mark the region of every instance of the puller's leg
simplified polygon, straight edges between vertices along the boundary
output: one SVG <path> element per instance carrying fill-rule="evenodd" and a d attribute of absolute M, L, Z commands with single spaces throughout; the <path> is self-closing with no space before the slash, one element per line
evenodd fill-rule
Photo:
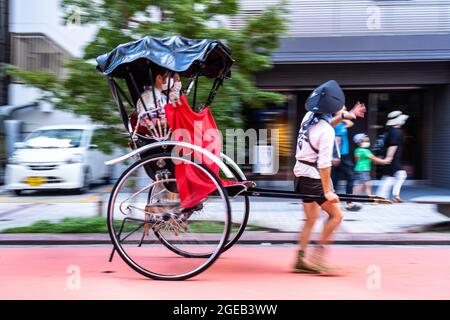
<path fill-rule="evenodd" d="M 303 203 L 303 206 L 306 220 L 302 230 L 299 235 L 299 242 L 300 246 L 299 248 L 298 255 L 295 267 L 295 272 L 302 273 L 320 273 L 312 264 L 307 262 L 306 257 L 306 250 L 309 243 L 311 234 L 314 226 L 319 216 L 320 212 L 320 207 L 315 201 L 310 203 Z"/>

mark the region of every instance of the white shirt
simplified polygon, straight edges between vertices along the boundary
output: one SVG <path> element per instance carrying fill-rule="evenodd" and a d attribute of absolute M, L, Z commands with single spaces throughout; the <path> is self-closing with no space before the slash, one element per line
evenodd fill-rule
<path fill-rule="evenodd" d="M 166 95 L 162 93 L 159 89 L 155 88 L 155 93 L 157 105 L 155 108 L 155 103 L 153 97 L 152 89 L 150 88 L 144 91 L 141 95 L 142 100 L 143 100 L 146 107 L 149 112 L 157 108 L 163 108 L 158 110 L 160 114 L 165 114 L 164 105 L 167 104 L 167 99 Z M 146 111 L 143 104 L 142 103 L 141 99 L 138 99 L 136 106 L 137 111 L 139 119 L 140 119 L 145 115 Z"/>
<path fill-rule="evenodd" d="M 317 153 L 313 150 L 308 142 L 303 141 L 301 151 L 297 140 L 296 159 L 311 162 L 317 162 L 317 168 L 324 168 L 331 167 L 334 143 L 335 139 L 335 132 L 332 126 L 324 120 L 320 120 L 317 124 L 312 125 L 309 130 L 309 139 L 311 143 L 319 152 Z M 320 175 L 317 169 L 313 167 L 297 161 L 293 171 L 296 177 L 303 176 L 315 179 L 320 179 Z M 312 113 L 308 112 L 302 120 L 302 124 L 309 119 Z"/>

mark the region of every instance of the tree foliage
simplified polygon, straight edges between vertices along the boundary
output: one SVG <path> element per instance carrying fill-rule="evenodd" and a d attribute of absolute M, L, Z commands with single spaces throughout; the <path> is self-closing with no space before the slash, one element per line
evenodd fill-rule
<path fill-rule="evenodd" d="M 231 48 L 233 57 L 236 61 L 232 71 L 232 79 L 226 80 L 215 98 L 212 109 L 219 127 L 226 128 L 242 126 L 241 106 L 245 104 L 250 107 L 260 107 L 270 103 L 281 103 L 284 99 L 282 95 L 272 92 L 261 90 L 255 87 L 255 73 L 271 67 L 271 53 L 278 45 L 279 38 L 285 30 L 282 4 L 269 7 L 248 20 L 239 30 L 229 30 L 223 22 L 234 18 L 239 10 L 237 0 L 168 0 L 162 1 L 145 0 L 61 0 L 61 6 L 67 19 L 78 13 L 81 24 L 94 24 L 99 27 L 94 38 L 85 48 L 83 58 L 70 60 L 66 66 L 69 75 L 59 80 L 55 75 L 44 72 L 26 71 L 10 66 L 6 69 L 9 74 L 23 79 L 26 84 L 37 87 L 44 92 L 42 99 L 52 102 L 57 108 L 72 111 L 76 114 L 89 116 L 93 121 L 114 127 L 121 122 L 105 79 L 95 68 L 94 59 L 122 43 L 139 39 L 147 35 L 160 36 L 181 35 L 191 38 L 200 38 L 221 39 Z M 212 83 L 202 78 L 199 82 L 198 101 L 205 101 Z M 111 130 L 111 134 L 104 138 L 104 142 L 114 143 L 122 138 L 117 137 L 121 130 Z"/>

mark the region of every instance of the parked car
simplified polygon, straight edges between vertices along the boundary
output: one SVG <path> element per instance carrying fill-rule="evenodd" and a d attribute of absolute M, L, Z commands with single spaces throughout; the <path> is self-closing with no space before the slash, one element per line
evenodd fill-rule
<path fill-rule="evenodd" d="M 91 183 L 101 179 L 108 184 L 112 176 L 112 168 L 105 166 L 104 162 L 113 157 L 99 150 L 97 145 L 93 144 L 96 134 L 103 128 L 95 125 L 60 125 L 42 127 L 34 131 L 27 136 L 24 142 L 15 143 L 15 151 L 8 160 L 5 175 L 5 188 L 19 194 L 24 190 L 61 189 L 72 189 L 82 193 L 87 191 Z"/>

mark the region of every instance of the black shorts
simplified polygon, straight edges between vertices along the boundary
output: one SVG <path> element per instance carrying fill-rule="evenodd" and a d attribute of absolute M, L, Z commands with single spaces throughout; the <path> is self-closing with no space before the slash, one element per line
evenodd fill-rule
<path fill-rule="evenodd" d="M 294 189 L 297 193 L 305 195 L 312 195 L 322 197 L 322 199 L 314 200 L 303 199 L 303 203 L 310 203 L 315 202 L 320 205 L 327 201 L 324 196 L 322 184 L 320 179 L 315 179 L 307 177 L 301 176 L 299 177 L 295 177 L 294 182 Z"/>

